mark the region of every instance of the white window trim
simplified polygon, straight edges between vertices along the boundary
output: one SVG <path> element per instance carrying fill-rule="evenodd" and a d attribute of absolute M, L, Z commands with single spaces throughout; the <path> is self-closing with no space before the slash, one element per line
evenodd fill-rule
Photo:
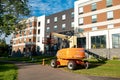
<path fill-rule="evenodd" d="M 83 18 L 79 18 L 79 24 L 83 24 L 84 22 Z"/>
<path fill-rule="evenodd" d="M 54 18 L 54 22 L 57 22 L 57 19 L 59 18 L 55 17 Z"/>
<path fill-rule="evenodd" d="M 78 8 L 79 13 L 83 13 L 83 7 L 79 7 L 79 10 Z"/>
<path fill-rule="evenodd" d="M 59 27 L 56 25 L 55 24 L 54 29 L 57 29 Z"/>
<path fill-rule="evenodd" d="M 50 19 L 47 19 L 47 24 L 50 23 Z"/>
<path fill-rule="evenodd" d="M 113 11 L 108 11 L 107 14 L 107 19 L 112 19 L 114 15 L 113 16 Z"/>
<path fill-rule="evenodd" d="M 62 29 L 65 29 L 66 25 L 67 24 L 62 24 Z"/>

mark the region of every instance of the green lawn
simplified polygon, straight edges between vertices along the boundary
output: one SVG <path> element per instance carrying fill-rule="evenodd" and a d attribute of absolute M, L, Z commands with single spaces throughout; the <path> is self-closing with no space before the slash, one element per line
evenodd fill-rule
<path fill-rule="evenodd" d="M 112 77 L 116 77 L 120 78 L 120 60 L 109 60 L 104 63 L 103 62 L 99 62 L 95 60 L 91 61 L 90 62 L 90 68 L 88 69 L 80 69 L 72 71 L 72 72 L 80 74 L 88 75 L 97 76 L 101 76 Z"/>
<path fill-rule="evenodd" d="M 103 62 L 99 62 L 95 59 L 91 59 L 93 60 L 88 60 L 90 63 L 90 65 L 89 69 L 82 69 L 84 68 L 80 69 L 82 68 L 75 70 L 70 70 L 66 68 L 68 67 L 65 67 L 65 70 L 70 71 L 72 71 L 74 73 L 86 75 L 97 76 L 101 76 L 112 77 L 116 77 L 120 78 L 120 60 L 110 60 Z M 5 64 L 1 63 L 3 64 L 0 63 L 0 80 L 7 80 L 7 79 L 4 78 L 8 78 L 8 80 L 15 80 L 14 79 L 16 78 L 17 70 L 16 72 L 16 67 L 12 64 Z M 34 60 L 33 62 L 30 58 L 24 58 L 26 57 L 20 58 L 6 58 L 0 59 L 0 60 L 17 61 L 30 62 L 42 64 L 42 60 L 45 59 L 45 64 L 50 64 L 51 59 L 55 58 L 56 57 L 44 56 L 40 56 L 38 57 L 34 57 L 33 56 Z M 8 76 L 11 75 L 13 76 Z"/>
<path fill-rule="evenodd" d="M 33 63 L 37 63 L 42 64 L 43 59 L 45 59 L 46 64 L 49 64 L 52 58 L 53 59 L 56 57 L 54 56 L 36 56 L 38 57 L 34 56 L 32 58 L 26 57 L 21 57 L 11 58 L 3 57 L 5 58 L 0 58 L 0 61 L 15 61 L 22 62 Z"/>
<path fill-rule="evenodd" d="M 4 63 L 0 62 L 0 80 L 16 80 L 17 76 L 17 69 L 15 65 L 14 64 Z"/>

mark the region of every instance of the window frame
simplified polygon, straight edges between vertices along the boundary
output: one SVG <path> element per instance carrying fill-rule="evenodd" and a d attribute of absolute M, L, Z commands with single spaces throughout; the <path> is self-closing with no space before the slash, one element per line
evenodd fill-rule
<path fill-rule="evenodd" d="M 51 23 L 50 22 L 50 19 L 47 19 L 47 24 Z"/>
<path fill-rule="evenodd" d="M 50 27 L 47 27 L 46 30 L 46 32 L 50 32 Z"/>
<path fill-rule="evenodd" d="M 97 15 L 95 14 L 96 15 L 92 15 L 92 23 L 96 23 L 97 21 Z"/>
<path fill-rule="evenodd" d="M 120 48 L 120 33 L 115 33 L 117 34 L 112 34 L 112 48 L 116 48 Z M 116 36 L 113 36 L 114 35 Z M 116 41 L 116 39 L 117 39 L 117 40 Z M 113 47 L 113 46 L 114 46 L 115 47 Z"/>
<path fill-rule="evenodd" d="M 78 13 L 81 14 L 85 13 L 84 12 L 84 11 L 83 7 L 79 7 L 78 9 Z"/>
<path fill-rule="evenodd" d="M 106 39 L 106 35 L 100 35 L 98 36 L 91 36 L 91 49 L 95 49 L 98 48 L 96 49 L 102 48 L 106 48 L 107 44 Z"/>
<path fill-rule="evenodd" d="M 97 3 L 92 3 L 91 6 L 92 11 L 95 11 L 97 8 Z"/>
<path fill-rule="evenodd" d="M 65 22 L 63 25 L 62 23 L 62 30 L 65 30 L 66 26 Z"/>
<path fill-rule="evenodd" d="M 38 29 L 38 34 L 40 34 L 40 29 Z"/>
<path fill-rule="evenodd" d="M 54 30 L 57 30 L 58 28 L 58 26 L 56 24 L 54 27 Z"/>
<path fill-rule="evenodd" d="M 65 20 L 66 18 L 66 14 L 63 14 L 62 16 L 62 20 Z"/>
<path fill-rule="evenodd" d="M 84 23 L 84 18 L 82 17 L 83 18 L 79 18 L 78 21 L 79 25 L 83 25 Z"/>
<path fill-rule="evenodd" d="M 106 7 L 111 7 L 113 5 L 113 1 L 111 0 L 106 0 Z"/>
<path fill-rule="evenodd" d="M 113 11 L 108 11 L 107 14 L 107 20 L 112 20 L 114 18 L 114 14 Z"/>
<path fill-rule="evenodd" d="M 58 18 L 56 17 L 54 17 L 54 22 L 57 22 L 58 20 Z"/>
<path fill-rule="evenodd" d="M 38 25 L 39 28 L 41 24 L 41 23 L 39 20 Z"/>

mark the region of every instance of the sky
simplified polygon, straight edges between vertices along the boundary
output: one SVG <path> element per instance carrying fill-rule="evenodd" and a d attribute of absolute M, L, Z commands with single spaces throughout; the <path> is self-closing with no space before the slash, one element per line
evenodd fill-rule
<path fill-rule="evenodd" d="M 45 14 L 47 16 L 61 11 L 69 9 L 74 7 L 74 2 L 77 0 L 29 0 L 29 5 L 31 6 L 30 11 L 31 9 L 31 15 L 34 16 L 40 16 Z"/>

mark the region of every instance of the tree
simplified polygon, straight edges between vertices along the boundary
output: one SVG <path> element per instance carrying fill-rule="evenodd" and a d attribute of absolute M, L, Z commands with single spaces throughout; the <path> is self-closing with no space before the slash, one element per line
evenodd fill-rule
<path fill-rule="evenodd" d="M 0 57 L 3 56 L 8 56 L 8 49 L 9 49 L 7 44 L 6 43 L 4 39 L 0 39 Z"/>
<path fill-rule="evenodd" d="M 30 5 L 28 5 L 28 0 L 0 0 L 0 37 L 1 35 L 1 34 L 5 34 L 5 36 L 9 35 L 14 31 L 15 31 L 16 26 L 17 28 L 21 26 L 20 25 L 19 21 L 26 17 L 27 16 L 31 15 L 30 14 L 30 8 L 29 10 Z"/>

